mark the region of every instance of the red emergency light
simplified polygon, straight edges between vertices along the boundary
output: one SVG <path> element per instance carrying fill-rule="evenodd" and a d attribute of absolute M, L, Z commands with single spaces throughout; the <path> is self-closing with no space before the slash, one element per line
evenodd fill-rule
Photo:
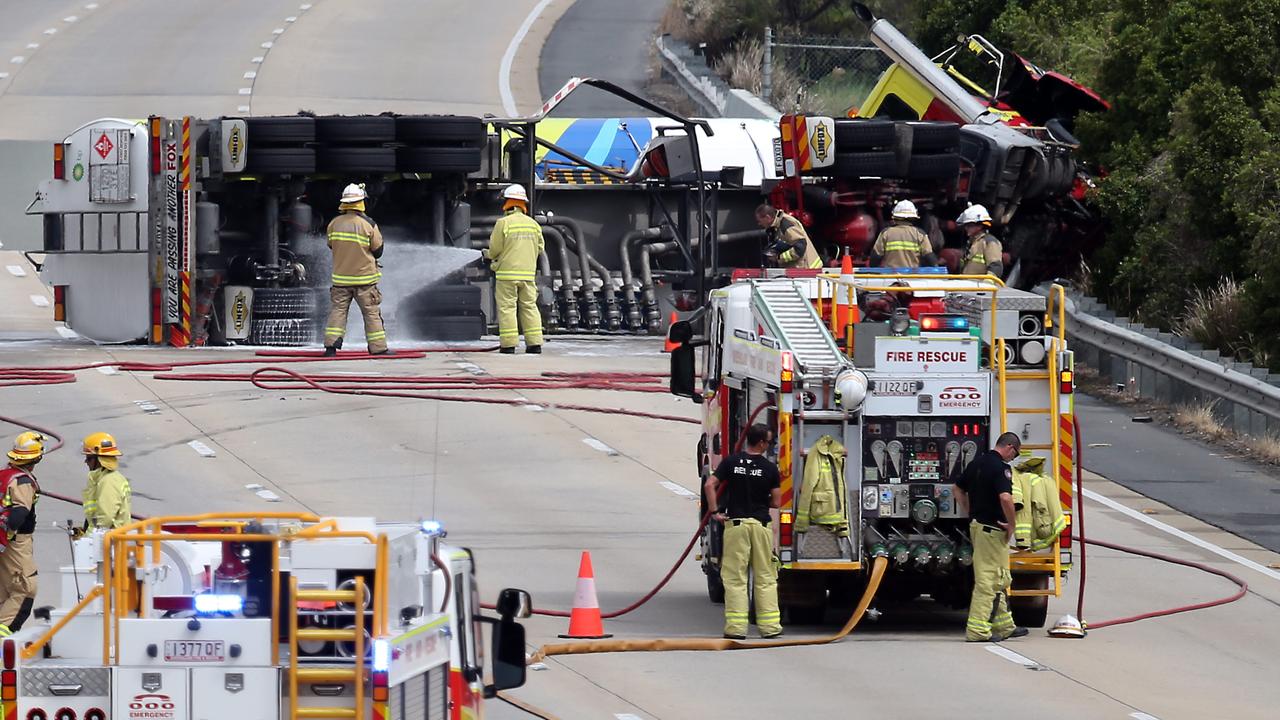
<path fill-rule="evenodd" d="M 793 357 L 790 352 L 782 351 L 781 358 L 780 391 L 784 393 L 789 393 L 793 391 L 794 386 L 793 382 L 794 376 L 793 361 Z"/>
<path fill-rule="evenodd" d="M 1066 395 L 1073 394 L 1074 389 L 1073 372 L 1069 370 L 1060 371 L 1060 394 Z"/>
<path fill-rule="evenodd" d="M 793 516 L 791 512 L 780 512 L 779 543 L 781 547 L 790 547 L 793 542 Z"/>
<path fill-rule="evenodd" d="M 919 320 L 921 332 L 943 332 L 968 333 L 969 329 L 969 319 L 963 315 L 947 314 L 922 314 Z"/>
<path fill-rule="evenodd" d="M 58 180 L 65 180 L 65 145 L 59 142 L 54 144 L 53 149 L 53 179 Z"/>
<path fill-rule="evenodd" d="M 150 145 L 151 156 L 150 161 L 151 175 L 159 175 L 162 168 L 161 137 L 162 129 L 162 118 L 155 116 L 149 117 Z"/>

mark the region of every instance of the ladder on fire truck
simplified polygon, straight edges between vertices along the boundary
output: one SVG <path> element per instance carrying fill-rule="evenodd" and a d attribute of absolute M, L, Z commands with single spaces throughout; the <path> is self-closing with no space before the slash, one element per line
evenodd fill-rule
<path fill-rule="evenodd" d="M 289 720 L 309 719 L 365 718 L 364 686 L 365 670 L 365 623 L 368 599 L 363 577 L 355 577 L 350 589 L 299 589 L 297 577 L 290 580 L 289 633 L 290 664 L 287 675 L 290 704 Z M 355 689 L 353 707 L 300 707 L 298 703 L 299 685 L 349 684 Z M 305 642 L 334 643 L 351 643 L 353 650 L 350 665 L 299 666 L 300 644 Z M 314 611 L 310 608 L 330 605 L 351 607 L 351 612 L 341 614 L 354 620 L 347 628 L 299 627 L 299 618 L 316 612 L 333 614 L 325 610 Z"/>
<path fill-rule="evenodd" d="M 797 281 L 752 281 L 754 297 L 775 323 L 795 361 L 802 367 L 807 375 L 832 375 L 847 364 L 843 354 L 827 330 L 823 321 Z"/>
<path fill-rule="evenodd" d="M 1021 449 L 1044 452 L 1048 456 L 1049 480 L 1057 488 L 1060 475 L 1060 445 L 1064 414 L 1062 410 L 1061 371 L 1066 368 L 1058 368 L 1060 354 L 1065 348 L 1065 291 L 1060 285 L 1054 285 L 1048 297 L 1044 322 L 1048 344 L 1045 370 L 1010 370 L 1006 368 L 1006 341 L 998 337 L 992 355 L 997 372 L 1000 408 L 1000 434 L 1009 430 L 1009 415 L 1038 415 L 1047 417 L 1050 443 L 1024 443 Z M 1011 569 L 1052 573 L 1052 585 L 1045 588 L 1011 588 L 1008 593 L 1010 597 L 1045 596 L 1061 596 L 1063 568 L 1060 536 L 1056 534 L 1048 555 L 1043 551 L 1025 551 L 1010 553 Z M 1006 401 L 1009 383 L 1038 382 L 1048 385 L 1048 407 L 1009 407 Z"/>

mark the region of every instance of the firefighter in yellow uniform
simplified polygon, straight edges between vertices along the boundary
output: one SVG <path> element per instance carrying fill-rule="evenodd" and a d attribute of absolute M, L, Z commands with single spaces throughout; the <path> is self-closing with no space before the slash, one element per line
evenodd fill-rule
<path fill-rule="evenodd" d="M 912 223 L 919 220 L 918 209 L 910 200 L 903 200 L 896 204 L 892 212 L 892 224 L 878 235 L 872 250 L 872 261 L 874 265 L 889 268 L 902 268 L 915 269 L 924 265 L 930 267 L 937 265 L 937 257 L 934 253 L 931 242 L 927 234 Z"/>
<path fill-rule="evenodd" d="M 494 274 L 500 345 L 500 353 L 514 354 L 522 329 L 527 353 L 540 354 L 543 341 L 541 316 L 537 304 L 536 272 L 538 259 L 544 248 L 544 240 L 541 225 L 528 215 L 528 195 L 522 185 L 512 184 L 502 192 L 504 215 L 495 225 L 491 235 L 489 247 L 484 251 L 484 257 L 491 261 Z"/>
<path fill-rule="evenodd" d="M 720 572 L 725 594 L 724 638 L 745 639 L 749 622 L 748 571 L 754 574 L 754 599 L 757 627 L 762 638 L 777 638 L 783 633 L 777 595 L 777 579 L 778 567 L 769 523 L 773 520 L 781 501 L 780 476 L 777 466 L 763 455 L 773 442 L 771 430 L 761 423 L 748 428 L 745 439 L 745 450 L 725 458 L 703 485 L 709 508 L 715 509 L 714 519 L 724 523 L 723 544 Z"/>
<path fill-rule="evenodd" d="M 761 205 L 756 209 L 755 216 L 758 225 L 766 231 L 766 257 L 771 259 L 780 267 L 789 268 L 818 269 L 822 268 L 822 261 L 804 227 L 796 218 L 777 209 L 766 203 Z"/>
<path fill-rule="evenodd" d="M 26 432 L 17 437 L 12 449 L 8 452 L 9 464 L 0 474 L 0 531 L 5 533 L 7 544 L 0 556 L 0 637 L 7 637 L 21 628 L 31 611 L 37 591 L 37 571 L 33 551 L 33 534 L 36 524 L 35 508 L 40 492 L 39 484 L 32 472 L 44 455 L 44 438 L 40 433 Z"/>
<path fill-rule="evenodd" d="M 1002 244 L 990 231 L 992 219 L 984 205 L 972 205 L 964 210 L 957 220 L 957 224 L 963 227 L 967 240 L 967 245 L 962 265 L 961 274 L 968 275 L 990 274 L 999 277 L 1003 277 Z"/>
<path fill-rule="evenodd" d="M 82 494 L 86 529 L 111 529 L 121 527 L 132 522 L 131 511 L 131 487 L 124 475 L 119 472 L 118 465 L 121 452 L 114 438 L 105 432 L 90 434 L 84 440 L 82 449 L 89 472 L 87 484 Z"/>
<path fill-rule="evenodd" d="M 1008 606 L 1007 593 L 1011 577 L 1009 567 L 1009 544 L 1014 537 L 1016 525 L 1016 511 L 1012 495 L 1012 469 L 1006 464 L 1018 456 L 1021 443 L 1017 433 L 1003 433 L 997 440 L 995 447 L 977 458 L 969 465 L 956 485 L 956 497 L 968 510 L 971 519 L 970 536 L 973 547 L 974 584 L 966 627 L 966 640 L 972 642 L 999 641 L 1027 635 L 1029 631 L 1015 625 Z"/>
<path fill-rule="evenodd" d="M 376 355 L 390 354 L 380 308 L 381 296 L 377 283 L 382 277 L 377 261 L 383 253 L 383 239 L 377 225 L 364 213 L 366 193 L 362 185 L 350 184 L 344 189 L 339 206 L 340 215 L 330 222 L 327 229 L 328 244 L 332 253 L 332 273 L 331 306 L 325 329 L 325 356 L 333 356 L 342 346 L 350 304 L 354 300 L 363 314 L 368 353 Z"/>

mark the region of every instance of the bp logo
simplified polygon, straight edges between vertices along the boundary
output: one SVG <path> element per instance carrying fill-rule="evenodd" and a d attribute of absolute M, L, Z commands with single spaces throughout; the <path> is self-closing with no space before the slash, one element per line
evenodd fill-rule
<path fill-rule="evenodd" d="M 76 163 L 73 167 L 72 174 L 73 180 L 78 182 L 82 180 L 84 176 L 84 166 L 80 163 Z"/>
<path fill-rule="evenodd" d="M 832 144 L 832 138 L 829 132 L 827 125 L 823 123 L 817 123 L 813 131 L 811 139 L 811 145 L 815 158 L 821 162 L 825 162 L 831 150 Z"/>
<path fill-rule="evenodd" d="M 242 290 L 237 292 L 234 298 L 231 316 L 233 328 L 238 333 L 243 332 L 248 318 L 248 307 L 247 294 Z"/>
<path fill-rule="evenodd" d="M 239 166 L 244 148 L 244 141 L 240 127 L 237 125 L 232 127 L 227 137 L 226 146 L 231 165 L 235 166 Z"/>

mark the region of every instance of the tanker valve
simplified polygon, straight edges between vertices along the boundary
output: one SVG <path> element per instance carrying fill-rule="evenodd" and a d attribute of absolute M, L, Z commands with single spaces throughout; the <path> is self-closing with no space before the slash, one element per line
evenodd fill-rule
<path fill-rule="evenodd" d="M 971 566 L 973 561 L 973 550 L 972 546 L 968 544 L 965 544 L 960 547 L 957 557 L 960 564 L 965 567 Z"/>
<path fill-rule="evenodd" d="M 914 562 L 917 569 L 922 569 L 928 566 L 933 559 L 932 552 L 928 544 L 924 543 L 917 543 L 910 549 L 911 558 Z"/>

